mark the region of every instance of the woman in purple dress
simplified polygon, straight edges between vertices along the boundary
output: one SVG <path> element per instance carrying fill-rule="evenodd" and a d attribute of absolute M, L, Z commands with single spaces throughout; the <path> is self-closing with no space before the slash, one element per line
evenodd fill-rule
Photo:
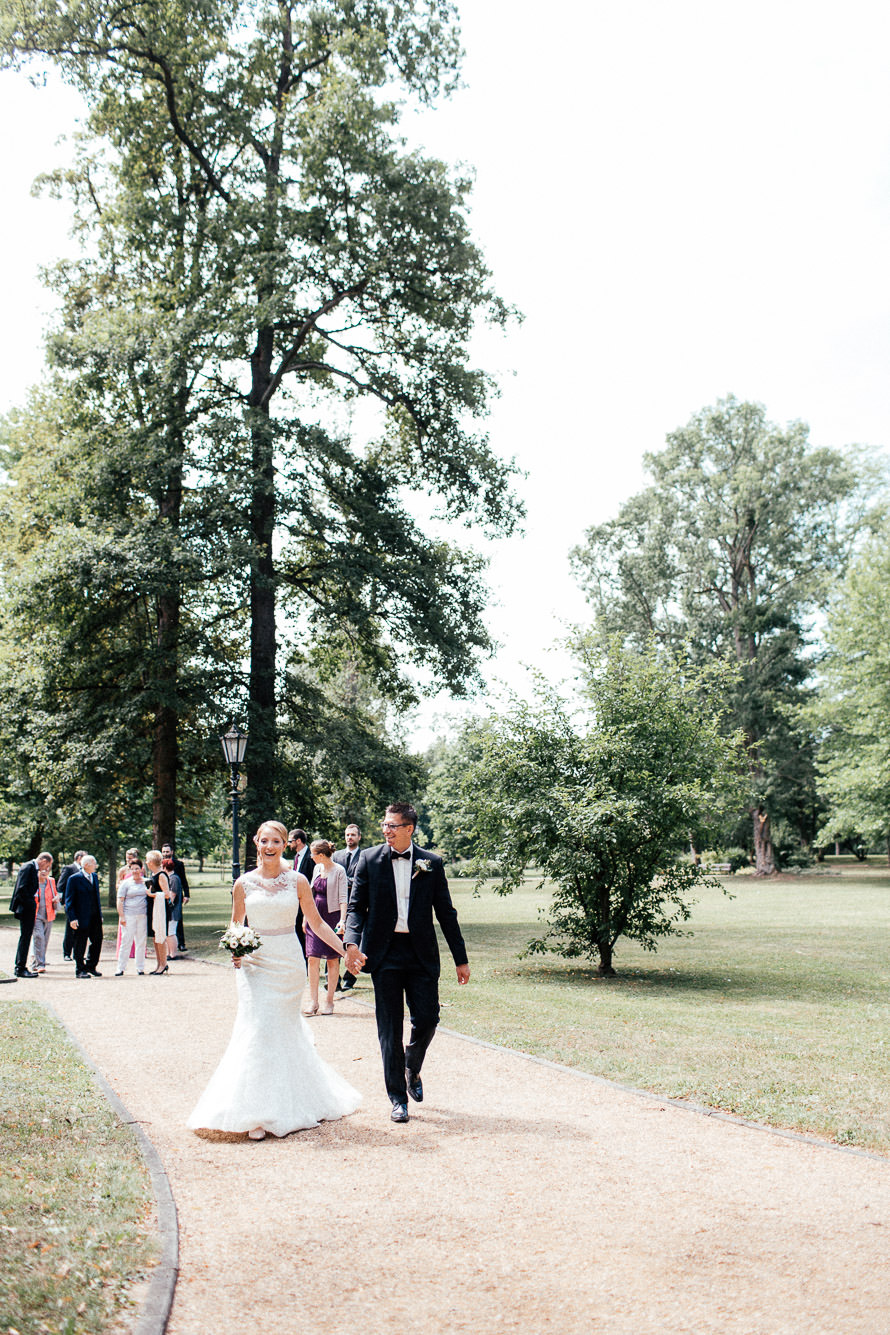
<path fill-rule="evenodd" d="M 322 919 L 342 938 L 347 905 L 347 879 L 345 869 L 332 861 L 333 845 L 326 840 L 315 840 L 309 847 L 315 866 L 311 887 L 316 906 Z M 317 936 L 306 923 L 306 954 L 308 970 L 309 1000 L 303 1011 L 304 1015 L 331 1015 L 334 1010 L 334 996 L 339 975 L 339 956 Z M 327 997 L 319 1008 L 320 963 L 323 958 L 328 962 Z"/>

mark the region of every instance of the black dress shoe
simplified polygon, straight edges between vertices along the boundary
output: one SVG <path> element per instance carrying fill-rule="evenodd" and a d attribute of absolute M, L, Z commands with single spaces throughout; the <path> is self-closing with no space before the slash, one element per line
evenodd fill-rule
<path fill-rule="evenodd" d="M 406 1103 L 399 1102 L 398 1100 L 393 1100 L 392 1104 L 391 1121 L 398 1123 L 408 1123 L 409 1117 Z"/>
<path fill-rule="evenodd" d="M 76 976 L 77 979 L 83 979 L 90 980 L 92 977 L 91 973 L 85 970 L 81 971 L 77 971 Z"/>
<path fill-rule="evenodd" d="M 22 978 L 35 978 L 40 976 L 35 972 L 27 968 L 25 968 L 20 970 L 16 971 L 16 976 Z"/>
<path fill-rule="evenodd" d="M 423 1101 L 423 1089 L 420 1074 L 413 1071 L 406 1067 L 405 1073 L 406 1077 L 407 1091 L 410 1096 L 414 1101 L 419 1103 Z"/>
<path fill-rule="evenodd" d="M 87 970 L 93 978 L 94 977 L 98 978 L 102 976 L 101 972 L 95 969 Z"/>

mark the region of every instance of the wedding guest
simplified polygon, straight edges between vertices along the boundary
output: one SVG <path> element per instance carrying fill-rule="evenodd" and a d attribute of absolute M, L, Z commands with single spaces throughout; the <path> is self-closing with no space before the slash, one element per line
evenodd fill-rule
<path fill-rule="evenodd" d="M 36 901 L 36 913 L 32 939 L 33 962 L 32 967 L 37 974 L 45 973 L 46 953 L 55 916 L 60 902 L 55 880 L 50 874 L 51 865 L 38 865 L 38 887 Z"/>
<path fill-rule="evenodd" d="M 102 976 L 97 967 L 101 953 L 103 920 L 96 858 L 89 854 L 84 854 L 80 871 L 68 877 L 65 898 L 66 914 L 75 934 L 73 949 L 76 975 L 77 979 L 88 979 Z"/>
<path fill-rule="evenodd" d="M 361 851 L 360 847 L 362 835 L 361 831 L 356 824 L 349 824 L 344 831 L 345 847 L 333 853 L 333 860 L 345 869 L 347 877 L 347 897 L 352 888 L 355 870 Z M 354 988 L 356 980 L 355 975 L 347 970 L 342 980 L 342 989 L 339 982 L 337 989 L 346 992 Z"/>
<path fill-rule="evenodd" d="M 131 858 L 128 875 L 119 883 L 117 890 L 117 909 L 121 931 L 115 976 L 123 976 L 129 961 L 131 947 L 135 946 L 135 960 L 138 975 L 144 975 L 147 934 L 147 908 L 148 898 L 143 873 L 143 862 L 139 857 Z"/>
<path fill-rule="evenodd" d="M 470 974 L 465 945 L 450 895 L 441 857 L 413 844 L 418 815 L 410 803 L 399 802 L 388 805 L 382 825 L 385 843 L 362 852 L 356 868 L 346 921 L 347 966 L 352 972 L 367 965 L 374 986 L 376 1018 L 387 1092 L 392 1104 L 391 1120 L 400 1123 L 408 1122 L 407 1097 L 422 1102 L 421 1066 L 439 1020 L 438 980 L 440 972 L 440 958 L 433 917 L 434 912 L 454 960 L 459 984 L 468 983 Z M 409 1002 L 411 1030 L 408 1048 L 403 1047 L 404 997 Z"/>
<path fill-rule="evenodd" d="M 162 858 L 159 850 L 152 850 L 146 854 L 145 861 L 150 874 L 146 882 L 146 891 L 153 904 L 152 913 L 152 922 L 157 968 L 150 973 L 156 975 L 166 974 L 168 970 L 166 944 L 167 924 L 166 905 L 171 895 L 169 880 L 162 866 Z"/>
<path fill-rule="evenodd" d="M 190 901 L 190 889 L 186 869 L 182 860 L 176 856 L 172 843 L 166 843 L 161 847 L 162 858 L 172 858 L 172 869 L 178 877 L 182 888 L 181 904 L 176 933 L 176 948 L 178 954 L 185 954 L 187 949 L 184 936 L 184 917 L 181 908 Z"/>
<path fill-rule="evenodd" d="M 307 840 L 306 831 L 298 827 L 290 831 L 288 837 L 288 846 L 293 858 L 293 872 L 304 876 L 310 881 L 314 866 Z M 305 939 L 303 911 L 301 906 L 297 914 L 295 927 L 305 958 Z"/>
<path fill-rule="evenodd" d="M 311 855 L 315 864 L 311 885 L 312 895 L 320 917 L 336 932 L 342 936 L 347 906 L 347 877 L 344 868 L 332 860 L 333 846 L 326 840 L 315 840 L 311 845 Z M 319 980 L 321 958 L 328 961 L 327 994 L 320 1011 L 322 1015 L 333 1014 L 335 990 L 339 974 L 339 954 L 307 925 L 305 932 L 306 953 L 310 1000 L 303 1013 L 310 1016 L 319 1013 Z"/>
<path fill-rule="evenodd" d="M 72 863 L 66 865 L 61 868 L 58 879 L 57 887 L 63 910 L 64 910 L 66 885 L 70 875 L 80 872 L 82 860 L 85 855 L 85 850 L 78 850 L 75 854 Z M 63 961 L 72 963 L 73 953 L 74 932 L 66 916 L 66 924 L 63 939 Z"/>
<path fill-rule="evenodd" d="M 44 852 L 38 855 L 35 859 L 26 861 L 19 870 L 10 903 L 10 911 L 19 921 L 19 939 L 14 968 L 15 976 L 19 978 L 36 978 L 38 974 L 28 968 L 28 959 L 36 918 L 40 866 L 44 867 L 48 873 L 53 861 L 53 854 Z"/>
<path fill-rule="evenodd" d="M 131 874 L 131 870 L 134 860 L 140 857 L 138 848 L 134 848 L 126 849 L 125 856 L 125 862 L 118 870 L 116 880 L 116 892 L 119 898 L 120 888 L 124 880 Z M 118 930 L 116 951 L 119 951 L 122 937 L 122 929 L 119 921 Z"/>
<path fill-rule="evenodd" d="M 181 927 L 181 921 L 183 893 L 181 880 L 174 868 L 175 860 L 170 852 L 164 854 L 162 849 L 162 865 L 169 881 L 171 895 L 166 905 L 167 919 L 167 934 L 166 938 L 167 960 L 175 960 L 181 957 L 177 953 L 178 932 Z"/>

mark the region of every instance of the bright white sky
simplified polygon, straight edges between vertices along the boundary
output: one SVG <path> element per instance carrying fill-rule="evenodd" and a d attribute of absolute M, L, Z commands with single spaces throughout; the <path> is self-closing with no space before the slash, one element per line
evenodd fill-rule
<path fill-rule="evenodd" d="M 773 420 L 805 419 L 817 444 L 890 443 L 890 7 L 875 0 L 736 0 L 626 0 L 620 5 L 599 0 L 462 0 L 466 88 L 439 111 L 408 122 L 410 137 L 447 161 L 471 163 L 477 172 L 473 221 L 502 295 L 525 313 L 525 323 L 505 337 L 480 337 L 479 359 L 502 376 L 502 395 L 489 421 L 493 444 L 528 473 L 521 487 L 529 510 L 525 534 L 493 552 L 491 629 L 503 646 L 486 674 L 525 690 L 524 663 L 562 677 L 571 667 L 558 648 L 565 624 L 585 620 L 585 606 L 569 575 L 567 554 L 591 523 L 603 521 L 644 482 L 640 459 L 692 413 L 729 392 L 763 402 Z M 63 206 L 28 197 L 32 177 L 65 158 L 53 141 L 72 128 L 78 103 L 67 90 L 32 88 L 18 75 L 0 74 L 4 208 L 0 224 L 7 262 L 0 354 L 0 410 L 18 401 L 41 372 L 41 332 L 52 304 L 37 284 L 36 267 L 69 249 Z M 425 744 L 440 701 L 421 713 L 414 737 Z"/>

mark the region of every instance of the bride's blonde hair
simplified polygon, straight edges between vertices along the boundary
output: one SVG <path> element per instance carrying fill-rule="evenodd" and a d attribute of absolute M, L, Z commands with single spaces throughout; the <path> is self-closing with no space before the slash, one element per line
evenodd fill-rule
<path fill-rule="evenodd" d="M 265 820 L 258 828 L 255 837 L 256 841 L 259 837 L 260 833 L 265 829 L 272 829 L 280 836 L 285 847 L 288 841 L 288 833 L 286 828 L 281 822 L 273 820 Z"/>

